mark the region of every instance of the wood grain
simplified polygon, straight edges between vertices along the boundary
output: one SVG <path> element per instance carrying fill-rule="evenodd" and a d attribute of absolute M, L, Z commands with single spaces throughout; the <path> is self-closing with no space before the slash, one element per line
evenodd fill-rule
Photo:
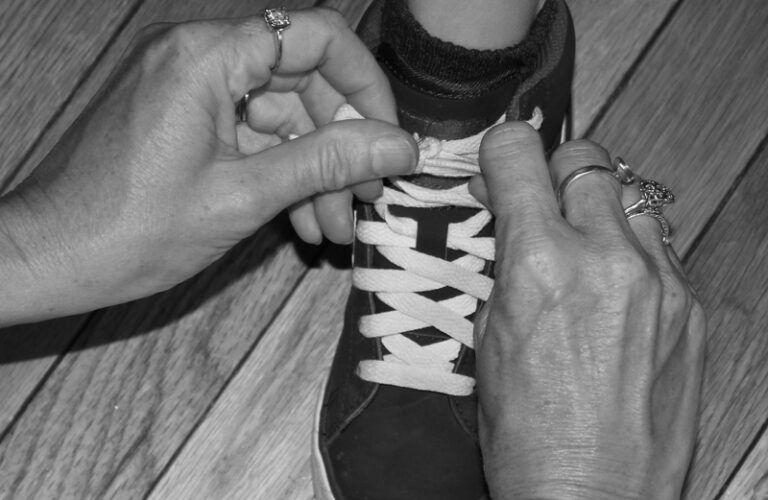
<path fill-rule="evenodd" d="M 4 186 L 4 180 L 13 175 L 13 171 L 26 155 L 39 136 L 80 82 L 108 42 L 140 0 L 116 0 L 108 2 L 95 2 L 88 0 L 69 0 L 65 2 L 50 0 L 5 0 L 0 5 L 0 85 L 3 91 L 0 95 L 0 186 Z"/>
<path fill-rule="evenodd" d="M 682 229 L 674 239 L 676 249 L 684 254 L 726 193 L 768 131 L 768 86 L 764 85 L 768 63 L 768 39 L 762 35 L 768 16 L 768 2 L 741 2 L 725 4 L 716 0 L 684 2 L 591 136 L 614 154 L 624 156 L 642 176 L 659 179 L 674 188 L 679 201 L 666 212 L 673 226 Z"/>
<path fill-rule="evenodd" d="M 573 89 L 574 113 L 573 117 L 574 137 L 582 137 L 612 94 L 640 55 L 646 44 L 677 2 L 673 0 L 613 0 L 609 2 L 602 0 L 576 0 L 569 3 L 574 19 L 578 47 Z"/>
<path fill-rule="evenodd" d="M 768 500 L 768 433 L 763 433 L 747 459 L 741 466 L 738 472 L 722 496 L 723 500 Z"/>
<path fill-rule="evenodd" d="M 764 150 L 751 167 L 719 217 L 688 260 L 687 267 L 694 286 L 702 292 L 702 299 L 708 314 L 708 341 L 699 437 L 686 497 L 692 499 L 710 498 L 725 485 L 725 481 L 733 472 L 768 418 L 768 336 L 764 335 L 768 328 L 768 231 L 768 199 L 764 194 L 768 181 L 768 151 Z M 754 461 L 765 460 L 758 450 Z"/>
<path fill-rule="evenodd" d="M 169 498 L 286 499 L 312 499 L 309 457 L 312 415 L 324 375 L 330 363 L 343 320 L 343 308 L 351 278 L 350 272 L 337 269 L 325 261 L 322 267 L 310 270 L 256 349 L 195 433 L 194 438 L 155 489 L 151 498 L 160 500 Z"/>
<path fill-rule="evenodd" d="M 141 497 L 229 378 L 241 358 L 251 349 L 291 291 L 303 269 L 293 264 L 299 257 L 273 228 L 267 228 L 233 251 L 220 262 L 191 281 L 167 293 L 105 311 L 97 321 L 93 322 L 48 378 L 0 445 L 0 498 L 49 498 L 59 495 L 72 498 Z"/>
<path fill-rule="evenodd" d="M 0 401 L 0 433 L 7 428 L 33 392 L 37 384 L 41 381 L 86 322 L 87 314 L 33 324 L 0 329 Z"/>
<path fill-rule="evenodd" d="M 237 364 L 268 324 L 306 267 L 305 261 L 287 241 L 285 230 L 287 223 L 283 218 L 240 247 L 219 265 L 170 293 L 111 310 L 92 323 L 71 354 L 64 358 L 0 445 L 0 496 L 41 497 L 64 494 L 80 498 L 110 495 L 129 497 L 141 496 L 206 409 Z M 209 17 L 241 16 L 259 11 L 266 2 L 198 2 L 168 2 L 148 4 L 141 9 L 115 44 L 125 46 L 139 27 L 158 20 Z M 49 357 L 3 367 L 3 374 L 9 376 L 0 387 L 11 395 L 3 416 L 16 414 L 52 362 Z M 117 60 L 123 49 L 110 50 L 86 86 L 82 87 L 58 123 L 73 119 L 95 91 Z M 233 301 L 238 312 L 229 318 L 237 323 L 236 329 L 224 321 L 211 326 Z M 7 358 L 26 358 L 25 351 L 6 352 Z M 68 342 L 61 342 L 51 356 L 59 354 Z M 290 9 L 308 2 L 285 2 Z M 188 422 L 177 427 L 174 417 Z M 251 293 L 242 292 L 251 285 L 257 288 Z M 32 334 L 36 327 L 29 326 L 27 332 Z"/>

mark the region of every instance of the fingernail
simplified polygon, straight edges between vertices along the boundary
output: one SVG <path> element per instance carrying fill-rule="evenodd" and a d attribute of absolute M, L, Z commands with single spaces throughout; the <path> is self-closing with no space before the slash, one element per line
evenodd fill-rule
<path fill-rule="evenodd" d="M 383 176 L 398 174 L 410 173 L 415 169 L 417 157 L 417 149 L 414 142 L 410 137 L 403 135 L 389 135 L 376 139 L 372 144 L 372 166 L 375 172 Z"/>

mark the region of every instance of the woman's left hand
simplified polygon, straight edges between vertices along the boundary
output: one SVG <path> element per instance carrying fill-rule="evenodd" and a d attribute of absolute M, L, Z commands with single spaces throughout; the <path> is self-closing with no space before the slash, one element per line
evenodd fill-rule
<path fill-rule="evenodd" d="M 611 167 L 605 150 L 585 140 L 562 144 L 548 165 L 537 133 L 524 123 L 507 123 L 489 131 L 481 145 L 480 162 L 487 187 L 475 180 L 474 193 L 485 193 L 496 218 L 496 253 L 495 284 L 492 296 L 477 321 L 477 374 L 480 404 L 480 436 L 492 498 L 642 498 L 669 499 L 679 497 L 693 448 L 701 378 L 705 327 L 704 314 L 671 247 L 663 244 L 659 222 L 645 215 L 628 221 L 623 208 L 640 199 L 637 182 L 623 189 L 618 180 L 605 171 L 592 172 L 571 183 L 564 193 L 562 216 L 552 184 L 559 185 L 575 169 L 593 165 Z"/>

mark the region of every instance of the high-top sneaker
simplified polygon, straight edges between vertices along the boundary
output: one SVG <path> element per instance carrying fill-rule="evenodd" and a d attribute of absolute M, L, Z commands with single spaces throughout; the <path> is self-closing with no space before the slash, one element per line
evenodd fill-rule
<path fill-rule="evenodd" d="M 345 324 L 315 421 L 312 463 L 316 498 L 323 500 L 432 500 L 477 500 L 488 497 L 477 435 L 477 402 L 474 384 L 473 317 L 488 296 L 493 284 L 494 239 L 492 215 L 468 193 L 468 179 L 479 172 L 478 151 L 484 132 L 498 120 L 526 120 L 539 131 L 549 153 L 561 142 L 570 100 L 574 55 L 573 21 L 563 0 L 547 0 L 528 34 L 537 47 L 518 81 L 503 81 L 482 95 L 446 96 L 404 84 L 400 69 L 382 58 L 398 103 L 400 125 L 416 135 L 420 150 L 419 176 L 390 179 L 381 198 L 374 205 L 360 203 L 356 209 L 356 235 L 353 251 L 353 283 L 345 314 Z M 382 2 L 375 3 L 365 15 L 359 32 L 380 57 L 390 49 L 379 37 Z M 339 118 L 349 118 L 355 111 L 343 109 Z"/>

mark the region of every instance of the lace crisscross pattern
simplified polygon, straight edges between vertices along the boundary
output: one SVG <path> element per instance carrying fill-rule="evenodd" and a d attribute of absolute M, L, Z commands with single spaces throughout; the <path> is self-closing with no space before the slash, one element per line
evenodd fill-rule
<path fill-rule="evenodd" d="M 466 182 L 448 189 L 430 189 L 396 177 L 390 179 L 392 187 L 385 186 L 383 194 L 373 206 L 382 221 L 358 220 L 356 227 L 356 237 L 362 243 L 375 246 L 379 253 L 401 269 L 354 268 L 353 285 L 361 290 L 373 293 L 392 310 L 360 317 L 359 332 L 369 338 L 379 338 L 388 352 L 381 360 L 363 360 L 358 364 L 357 375 L 370 382 L 455 395 L 469 395 L 474 391 L 475 378 L 454 372 L 454 364 L 462 345 L 474 348 L 473 324 L 467 317 L 476 311 L 478 300 L 487 301 L 494 281 L 481 273 L 487 261 L 494 260 L 495 238 L 477 236 L 492 219 L 492 214 L 470 194 Z M 448 177 L 468 177 L 480 173 L 478 161 L 480 143 L 486 130 L 476 135 L 452 141 L 416 137 L 420 155 L 417 173 Z M 475 208 L 478 212 L 464 221 L 448 224 L 446 247 L 464 253 L 459 258 L 449 261 L 416 251 L 417 222 L 413 219 L 394 215 L 388 207 L 395 206 L 429 208 L 450 206 Z M 402 334 L 433 326 L 449 338 L 426 345 L 421 345 Z M 421 294 L 448 286 L 462 293 L 444 300 L 434 301 Z M 344 105 L 337 112 L 335 120 L 362 118 L 350 105 Z M 542 119 L 538 107 L 529 123 L 539 129 Z"/>

